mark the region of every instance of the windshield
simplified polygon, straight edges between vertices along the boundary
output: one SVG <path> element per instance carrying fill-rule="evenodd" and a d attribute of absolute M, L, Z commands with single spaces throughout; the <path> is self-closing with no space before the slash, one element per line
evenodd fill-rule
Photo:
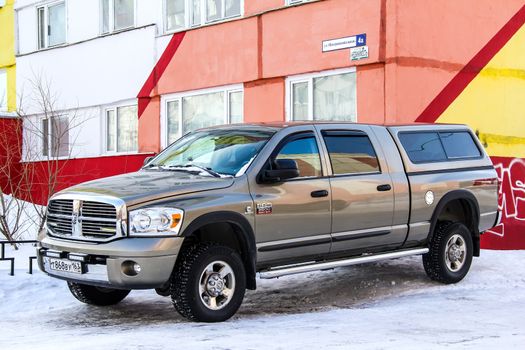
<path fill-rule="evenodd" d="M 159 168 L 165 170 L 180 170 L 193 171 L 199 173 L 206 173 L 213 176 L 235 176 L 243 173 L 260 150 L 271 137 L 274 132 L 266 130 L 230 130 L 210 130 L 193 132 L 186 135 L 171 145 L 145 166 L 146 169 Z"/>

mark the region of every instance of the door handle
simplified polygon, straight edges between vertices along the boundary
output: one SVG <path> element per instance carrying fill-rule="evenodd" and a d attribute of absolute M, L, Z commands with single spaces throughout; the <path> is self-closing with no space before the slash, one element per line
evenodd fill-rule
<path fill-rule="evenodd" d="M 384 184 L 382 185 L 378 185 L 377 187 L 377 191 L 389 191 L 391 190 L 391 186 L 388 184 Z"/>
<path fill-rule="evenodd" d="M 316 198 L 324 197 L 328 196 L 329 192 L 326 190 L 319 190 L 311 192 L 311 197 Z"/>

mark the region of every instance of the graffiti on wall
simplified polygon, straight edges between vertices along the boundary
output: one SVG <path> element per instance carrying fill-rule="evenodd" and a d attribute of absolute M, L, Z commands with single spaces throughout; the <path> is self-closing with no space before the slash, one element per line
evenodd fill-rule
<path fill-rule="evenodd" d="M 506 237 L 504 241 L 516 248 L 518 248 L 515 244 L 524 245 L 523 240 L 518 237 L 525 232 L 525 159 L 519 158 L 492 157 L 498 175 L 499 187 L 499 208 L 502 213 L 502 220 L 499 225 L 487 231 L 488 234 L 484 238 L 488 240 Z M 489 236 L 494 234 L 494 238 Z"/>

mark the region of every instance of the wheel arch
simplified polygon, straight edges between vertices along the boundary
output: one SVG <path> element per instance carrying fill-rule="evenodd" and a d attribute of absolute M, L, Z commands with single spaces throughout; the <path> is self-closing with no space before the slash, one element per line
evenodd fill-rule
<path fill-rule="evenodd" d="M 211 225 L 215 225 L 228 224 L 233 228 L 234 238 L 238 241 L 241 257 L 246 270 L 246 280 L 248 289 L 256 289 L 256 250 L 255 235 L 252 227 L 248 220 L 242 215 L 236 212 L 228 211 L 218 211 L 201 215 L 192 221 L 183 231 L 181 235 L 186 239 L 194 237 L 204 228 Z"/>
<path fill-rule="evenodd" d="M 432 215 L 428 241 L 430 242 L 434 233 L 437 223 L 444 217 L 446 209 L 456 205 L 460 205 L 465 215 L 465 222 L 463 222 L 468 228 L 472 235 L 474 247 L 474 256 L 479 256 L 480 252 L 480 236 L 479 227 L 480 213 L 478 201 L 472 192 L 465 190 L 455 190 L 445 194 L 440 200 L 436 206 Z"/>

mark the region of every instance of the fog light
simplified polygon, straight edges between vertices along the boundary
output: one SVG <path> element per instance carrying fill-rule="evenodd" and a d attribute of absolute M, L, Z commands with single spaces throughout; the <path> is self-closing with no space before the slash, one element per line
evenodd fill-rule
<path fill-rule="evenodd" d="M 134 263 L 133 265 L 133 269 L 137 274 L 141 272 L 141 267 L 138 263 Z"/>
<path fill-rule="evenodd" d="M 123 273 L 128 276 L 135 276 L 139 273 L 141 272 L 141 266 L 137 263 L 133 261 L 124 261 L 121 266 L 122 270 Z"/>

